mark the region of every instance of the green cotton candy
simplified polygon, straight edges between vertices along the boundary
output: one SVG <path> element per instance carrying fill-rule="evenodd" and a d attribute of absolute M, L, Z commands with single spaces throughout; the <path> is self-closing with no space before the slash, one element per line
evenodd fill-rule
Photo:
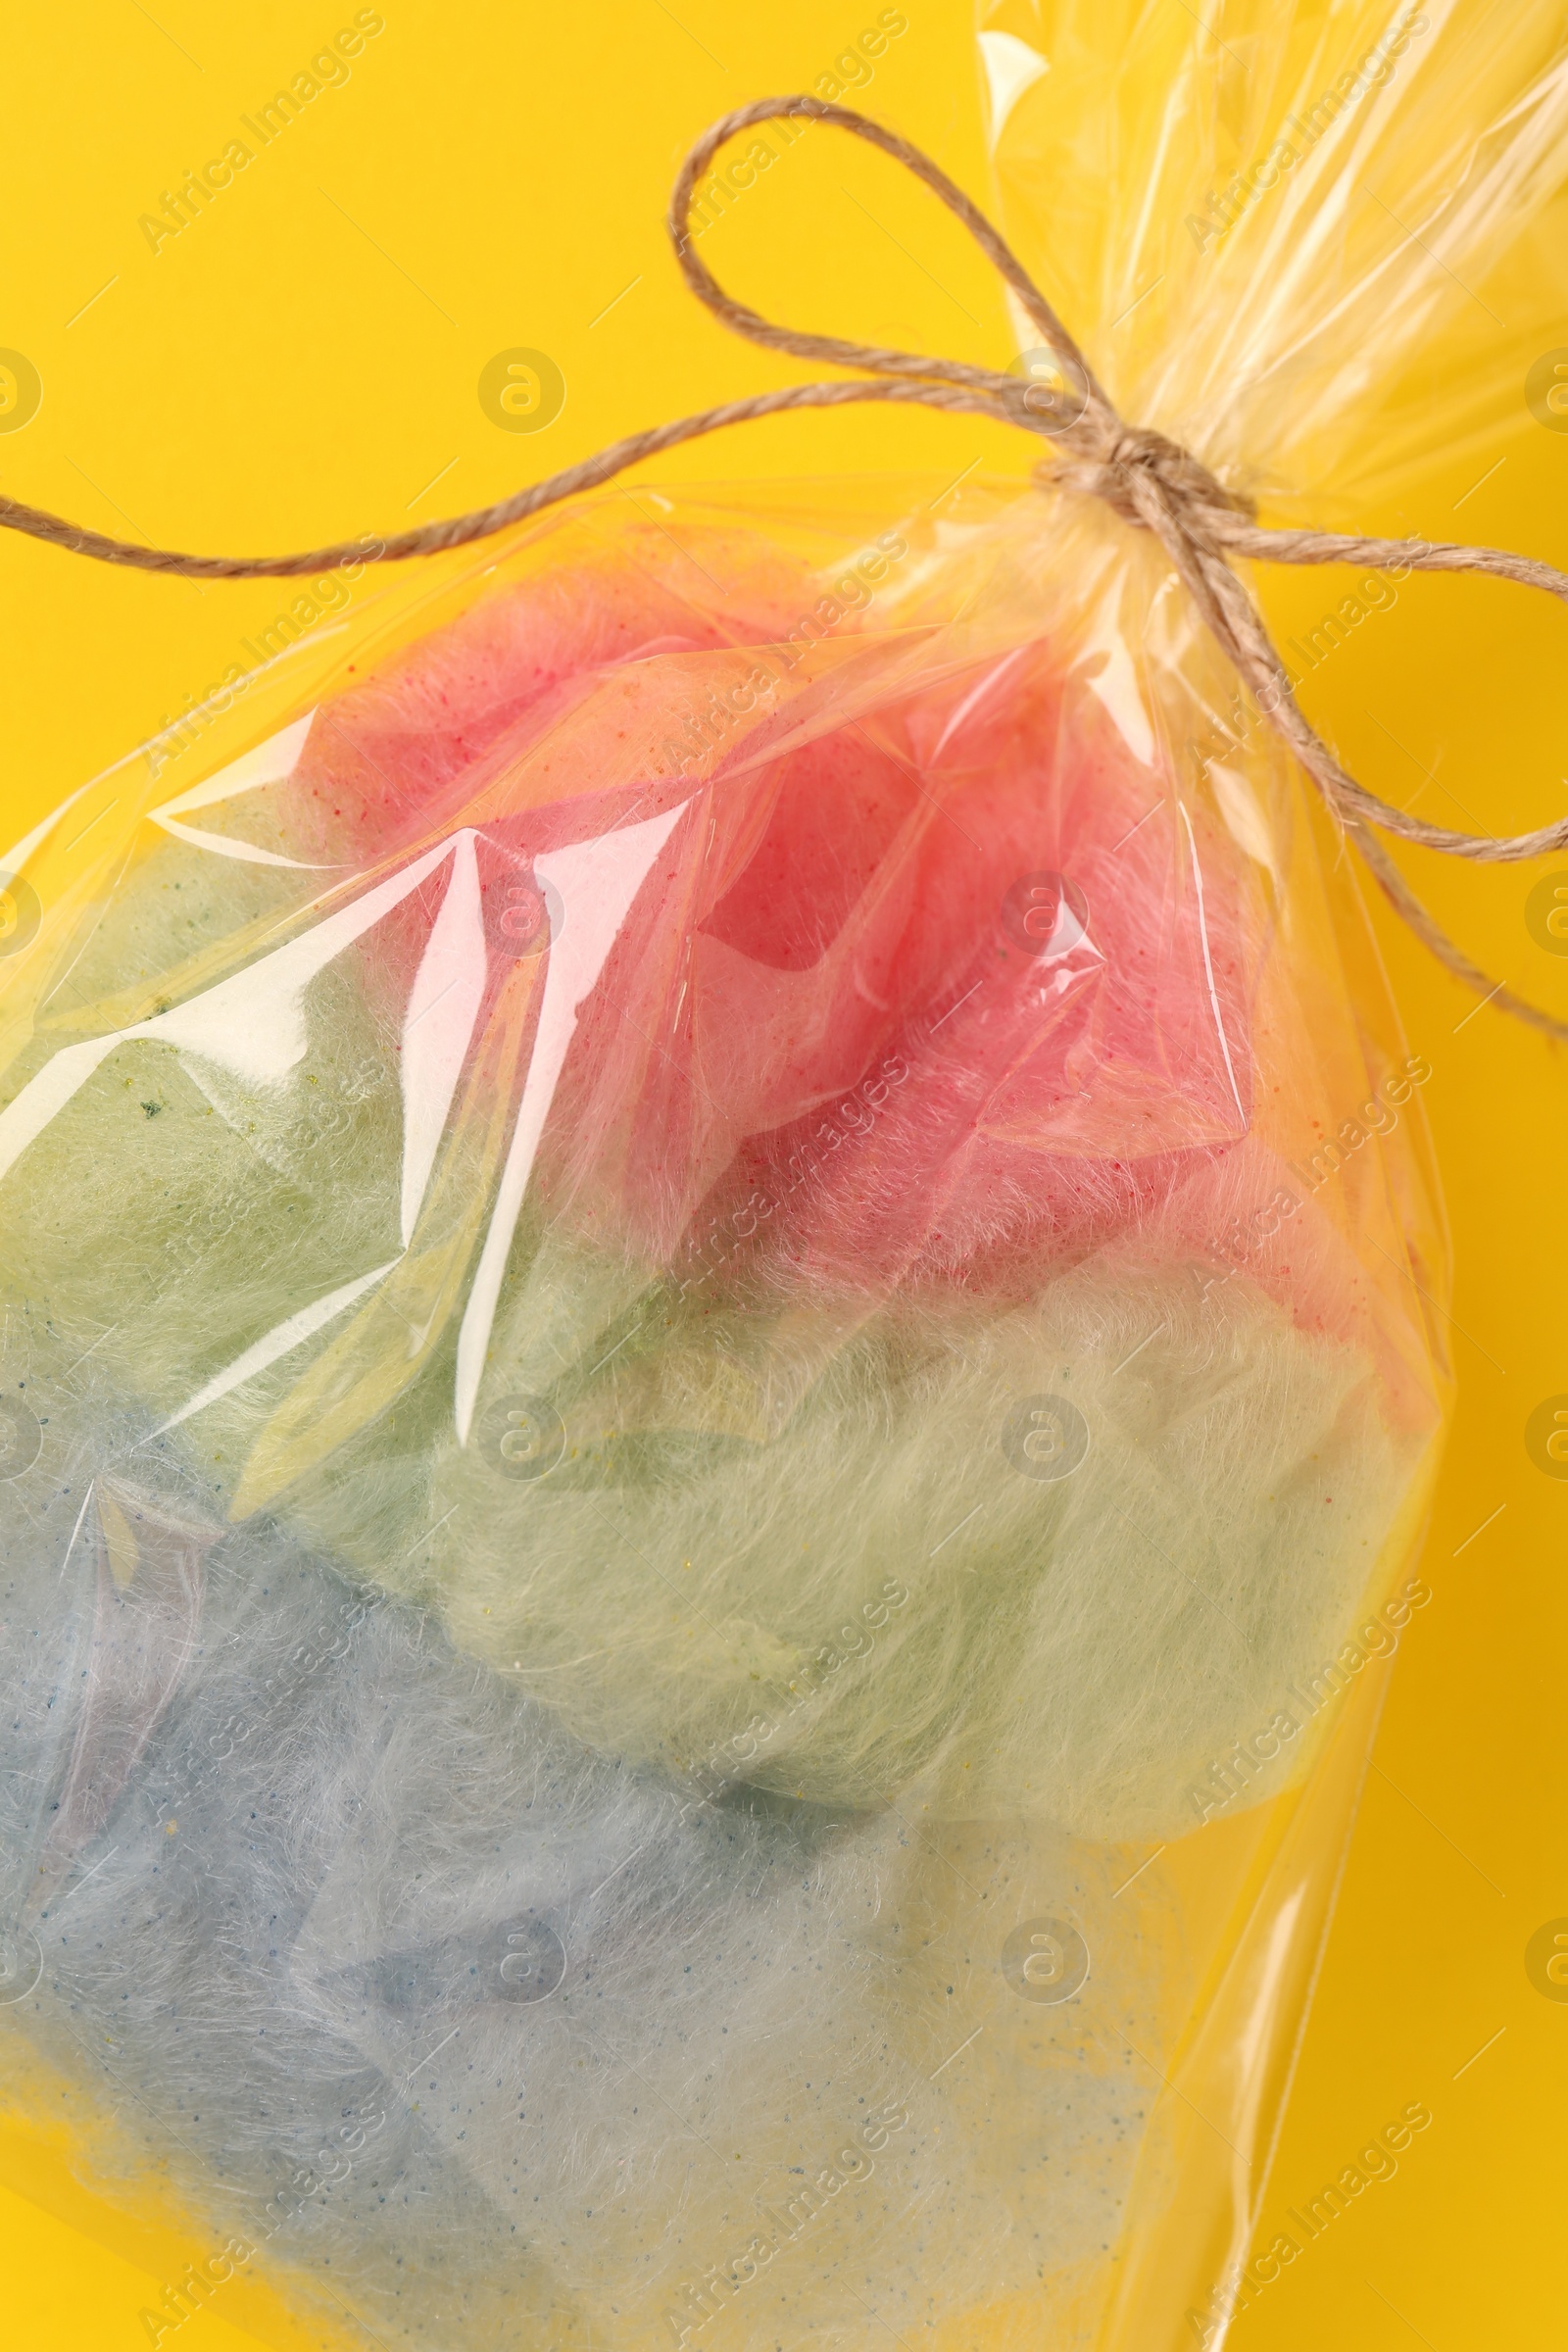
<path fill-rule="evenodd" d="M 787 1379 L 743 1319 L 676 1305 L 662 1292 L 587 1337 L 578 1362 L 540 1394 L 537 1332 L 569 1328 L 592 1281 L 564 1269 L 557 1316 L 527 1284 L 498 1330 L 489 1373 L 496 1405 L 465 1448 L 443 1438 L 429 1488 L 431 1538 L 402 1574 L 435 1595 L 456 1641 L 517 1679 L 593 1742 L 683 1772 L 720 1770 L 825 1804 L 867 1805 L 927 1775 L 956 1813 L 1018 1803 L 1086 1836 L 1167 1836 L 1192 1823 L 1191 1784 L 1285 1705 L 1288 1684 L 1318 1666 L 1371 1577 L 1403 1482 L 1366 1359 L 1349 1344 L 1304 1334 L 1245 1276 L 1206 1288 L 1200 1268 L 1152 1264 L 1124 1243 L 1103 1250 L 1045 1288 L 1036 1302 L 997 1315 L 897 1302 L 842 1340 L 781 1429 L 766 1429 L 769 1379 Z"/>
<path fill-rule="evenodd" d="M 1106 1245 L 1011 1308 L 928 1288 L 880 1304 L 777 1307 L 697 1291 L 525 1214 L 496 1318 L 480 1409 L 465 1445 L 455 1435 L 451 1332 L 418 1359 L 416 1316 L 390 1284 L 300 1348 L 155 1438 L 236 1346 L 355 1265 L 395 1253 L 397 1099 L 361 997 L 330 991 L 303 1083 L 271 1093 L 148 1042 L 127 1041 L 83 1086 L 19 1162 L 3 1192 L 5 1251 L 28 1317 L 41 1395 L 82 1350 L 133 1400 L 157 1453 L 183 1461 L 248 1518 L 257 1461 L 283 1423 L 301 1468 L 261 1501 L 310 1544 L 374 1585 L 437 1604 L 454 1641 L 544 1700 L 576 1735 L 626 1757 L 859 1809 L 922 1778 L 937 1809 L 960 1816 L 1020 1809 L 1089 1837 L 1167 1836 L 1194 1823 L 1192 1786 L 1291 1702 L 1288 1687 L 1331 1657 L 1373 1572 L 1409 1470 L 1386 1428 L 1371 1361 L 1352 1341 L 1306 1332 L 1243 1273 L 1217 1283 L 1162 1230 Z M 391 1386 L 339 1444 L 330 1415 L 359 1350 Z M 290 1400 L 315 1345 L 307 1412 Z"/>

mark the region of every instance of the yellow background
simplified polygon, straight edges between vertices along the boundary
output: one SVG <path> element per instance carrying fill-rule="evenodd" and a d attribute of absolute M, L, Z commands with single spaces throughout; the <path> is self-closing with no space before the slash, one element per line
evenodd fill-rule
<path fill-rule="evenodd" d="M 0 336 L 40 371 L 43 405 L 24 430 L 0 437 L 0 488 L 116 533 L 226 552 L 288 548 L 472 507 L 639 425 L 800 374 L 724 334 L 681 290 L 660 221 L 684 146 L 714 116 L 755 96 L 808 87 L 878 11 L 858 0 L 607 0 L 596 8 L 386 0 L 384 32 L 190 227 L 153 253 L 137 221 L 354 17 L 334 0 L 275 0 L 256 12 L 200 0 L 93 0 L 11 14 L 3 102 L 9 201 Z M 1531 1408 L 1568 1386 L 1563 1188 L 1568 1108 L 1563 1052 L 1471 1002 L 1379 916 L 1411 1045 L 1434 1065 L 1426 1095 L 1454 1224 L 1459 1417 L 1422 1564 L 1435 1595 L 1401 1647 L 1264 2211 L 1259 2243 L 1409 2102 L 1426 2102 L 1434 2125 L 1236 2324 L 1249 2352 L 1560 2342 L 1568 2298 L 1562 2117 L 1568 2110 L 1568 2008 L 1532 1988 L 1523 1956 L 1533 1931 L 1568 1910 L 1563 1574 L 1568 1487 L 1540 1474 L 1523 1446 Z M 1446 821 L 1507 830 L 1568 814 L 1563 613 L 1515 590 L 1420 580 L 1309 679 L 1303 699 L 1371 789 Z M 114 571 L 5 539 L 0 828 L 7 840 L 205 690 L 285 600 L 268 583 L 200 587 Z M 881 159 L 825 138 L 791 154 L 703 245 L 714 268 L 760 308 L 806 325 L 1005 364 L 1012 352 L 997 288 L 955 225 Z M 113 2352 L 146 2343 L 136 2313 L 187 2253 L 128 2229 L 69 2184 L 56 2148 L 0 2126 L 0 2272 L 7 2343 Z M 663 478 L 1025 467 L 1034 452 L 979 421 L 872 409 L 769 420 L 662 462 Z M 1515 385 L 1496 470 L 1441 462 L 1377 526 L 1503 543 L 1568 564 L 1568 438 L 1534 424 Z M 962 0 L 906 0 L 908 23 L 859 96 L 991 202 L 970 16 Z M 1417 875 L 1478 957 L 1567 1013 L 1568 968 L 1531 942 L 1523 907 L 1539 867 Z M 484 363 L 517 345 L 547 351 L 566 378 L 564 411 L 537 436 L 499 431 L 475 396 Z M 284 2339 L 255 2288 L 182 2329 L 192 2352 Z M 1264 584 L 1282 632 L 1327 611 L 1331 574 Z"/>

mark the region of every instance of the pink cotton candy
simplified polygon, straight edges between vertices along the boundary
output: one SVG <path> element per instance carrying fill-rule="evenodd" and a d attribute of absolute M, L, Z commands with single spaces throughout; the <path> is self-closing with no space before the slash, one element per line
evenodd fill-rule
<path fill-rule="evenodd" d="M 292 784 L 316 853 L 392 859 L 471 828 L 490 960 L 482 1027 L 521 955 L 545 953 L 552 916 L 533 860 L 668 809 L 674 823 L 577 1015 L 533 1178 L 542 1206 L 605 1246 L 685 1268 L 713 1250 L 771 1288 L 875 1296 L 912 1279 L 1028 1291 L 1045 1258 L 1093 1245 L 1249 1131 L 1251 1088 L 1245 922 L 1232 847 L 1124 737 L 1099 698 L 1045 640 L 867 699 L 852 631 L 828 646 L 782 641 L 812 583 L 706 550 L 705 574 L 721 593 L 700 602 L 633 562 L 556 572 L 497 595 L 320 712 Z M 390 1016 L 407 996 L 439 892 L 435 881 L 380 926 L 365 956 L 365 986 Z"/>
<path fill-rule="evenodd" d="M 930 710 L 884 711 L 874 729 L 853 724 L 760 768 L 721 769 L 693 796 L 585 1013 L 562 1088 L 561 1146 L 540 1166 L 548 1198 L 659 1258 L 738 1223 L 735 1272 L 752 1260 L 774 1282 L 876 1292 L 917 1273 L 997 1280 L 1008 1250 L 1086 1245 L 1164 1187 L 1178 1168 L 1230 1147 L 1248 1130 L 1250 1085 L 1245 956 L 1232 853 L 1129 756 L 1097 703 L 1056 676 L 1049 647 L 1035 646 L 982 741 L 921 766 L 912 741 Z M 756 838 L 736 872 L 733 852 L 748 826 Z"/>

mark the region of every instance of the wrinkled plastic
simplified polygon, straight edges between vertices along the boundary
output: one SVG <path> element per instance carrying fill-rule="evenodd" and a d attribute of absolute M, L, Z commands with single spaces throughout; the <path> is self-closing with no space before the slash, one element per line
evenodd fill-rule
<path fill-rule="evenodd" d="M 953 2346 L 1212 2341 L 1235 2286 L 1344 1846 L 1381 1657 L 1427 1595 L 1409 1561 L 1445 1418 L 1444 1235 L 1420 1134 L 1420 1087 L 1337 845 L 1150 542 L 1072 495 L 974 481 L 660 498 L 657 527 L 592 505 L 384 587 L 327 643 L 76 797 L 75 854 L 53 819 L 12 856 L 0 1122 L 6 1624 L 0 1905 L 7 2009 L 34 2074 L 97 2112 L 81 2161 L 131 2199 L 163 2181 L 214 2255 L 164 2313 L 249 2270 L 351 2341 L 847 2345 L 884 2328 Z M 1358 407 L 1505 212 L 1545 194 L 1564 130 L 1543 9 L 1489 33 L 1485 88 L 1447 13 L 1268 24 L 1299 83 L 1230 85 L 1224 44 L 1160 17 L 1178 72 L 1134 71 L 1131 11 L 1009 6 L 982 29 L 1008 223 L 1132 416 L 1179 433 L 1235 478 L 1356 444 Z M 1144 192 L 1269 150 L 1247 112 L 1385 39 L 1387 71 L 1220 241 Z M 1341 219 L 1351 160 L 1377 156 L 1391 203 L 1445 185 L 1433 261 L 1375 262 Z M 1117 321 L 1157 261 L 1167 281 L 1124 352 Z M 1299 258 L 1292 306 L 1257 290 Z"/>

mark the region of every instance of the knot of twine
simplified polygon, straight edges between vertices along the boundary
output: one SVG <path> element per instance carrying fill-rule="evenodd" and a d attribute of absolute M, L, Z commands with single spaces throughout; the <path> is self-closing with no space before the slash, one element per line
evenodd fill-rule
<path fill-rule="evenodd" d="M 1152 528 L 1152 501 L 1196 522 L 1200 535 L 1202 512 L 1220 508 L 1255 520 L 1255 505 L 1249 499 L 1224 487 L 1189 451 L 1156 430 L 1127 427 L 1114 418 L 1114 431 L 1105 439 L 1101 454 L 1035 469 L 1042 482 L 1097 497 L 1131 525 Z"/>
<path fill-rule="evenodd" d="M 892 401 L 985 416 L 1043 436 L 1061 454 L 1034 470 L 1042 485 L 1096 497 L 1126 522 L 1156 537 L 1262 715 L 1290 747 L 1397 912 L 1446 969 L 1486 1000 L 1555 1038 L 1568 1038 L 1568 1023 L 1520 999 L 1470 960 L 1414 896 L 1378 837 L 1379 831 L 1450 857 L 1512 863 L 1568 847 L 1568 819 L 1520 836 L 1472 835 L 1424 822 L 1376 798 L 1347 772 L 1297 706 L 1288 671 L 1235 564 L 1238 559 L 1486 574 L 1568 599 L 1568 573 L 1506 551 L 1461 545 L 1261 527 L 1251 503 L 1226 488 L 1194 455 L 1163 435 L 1125 424 L 1067 329 L 994 226 L 930 158 L 890 129 L 842 106 L 801 95 L 757 101 L 720 119 L 694 145 L 677 175 L 666 223 L 690 290 L 729 328 L 766 347 L 859 371 L 854 378 L 781 387 L 635 433 L 497 504 L 383 539 L 354 540 L 288 555 L 252 558 L 206 557 L 117 540 L 0 495 L 0 524 L 92 559 L 197 579 L 300 576 L 345 562 L 398 562 L 470 543 L 604 483 L 646 459 L 728 425 L 795 409 Z M 967 228 L 1040 332 L 1060 376 L 1057 384 L 777 326 L 725 293 L 694 249 L 688 222 L 696 186 L 721 145 L 757 124 L 781 117 L 827 122 L 874 145 L 919 177 Z"/>

